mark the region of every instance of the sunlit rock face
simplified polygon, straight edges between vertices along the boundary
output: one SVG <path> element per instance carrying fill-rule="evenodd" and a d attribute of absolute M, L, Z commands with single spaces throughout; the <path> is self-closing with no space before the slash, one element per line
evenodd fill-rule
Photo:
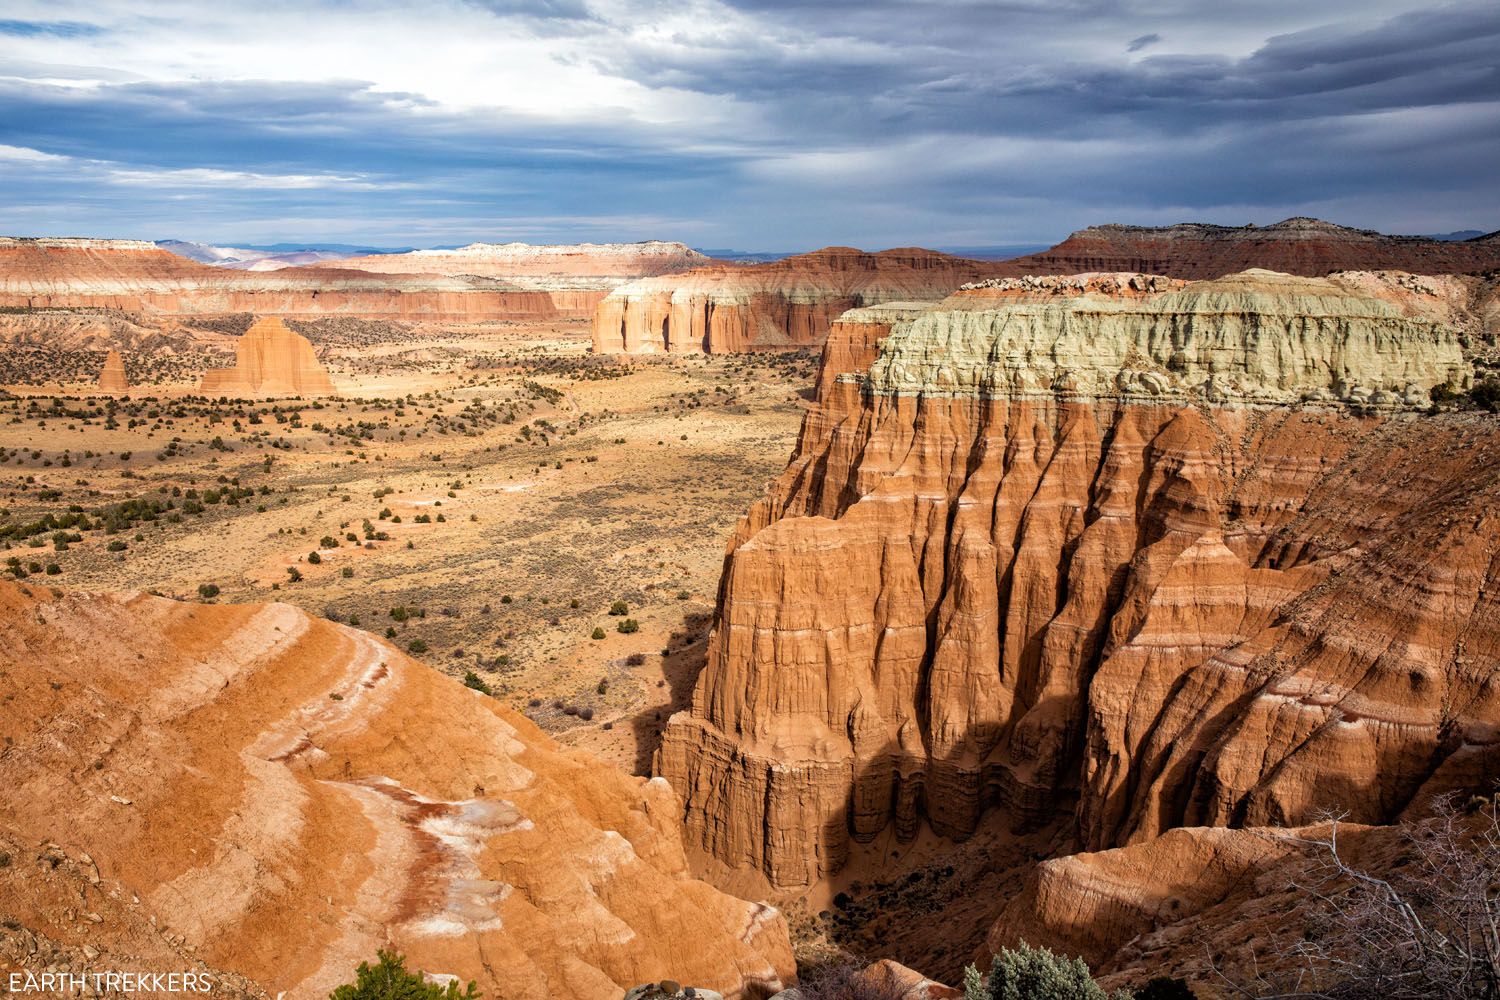
<path fill-rule="evenodd" d="M 760 998 L 778 990 L 794 970 L 785 920 L 770 906 L 734 899 L 689 876 L 681 839 L 680 808 L 665 781 L 637 779 L 555 743 L 525 718 L 402 654 L 366 632 L 316 619 L 289 605 L 203 605 L 134 594 L 102 595 L 0 583 L 6 641 L 0 644 L 0 784 L 0 840 L 56 845 L 69 857 L 88 856 L 94 879 L 136 907 L 85 897 L 107 914 L 129 908 L 135 921 L 88 924 L 84 940 L 105 963 L 148 952 L 138 938 L 146 926 L 212 967 L 247 977 L 274 997 L 322 999 L 381 947 L 404 952 L 411 967 L 477 982 L 484 996 L 532 999 L 616 1000 L 633 984 L 678 975 L 733 997 Z M 45 880 L 37 876 L 4 900 L 7 918 L 57 937 L 77 936 L 78 917 L 55 923 Z"/>
<path fill-rule="evenodd" d="M 325 266 L 289 267 L 266 271 L 232 270 L 199 263 L 142 241 L 0 237 L 0 306 L 33 309 L 107 309 L 158 317 L 254 313 L 306 318 L 333 316 L 413 321 L 458 322 L 529 318 L 587 318 L 606 292 L 604 286 L 513 282 L 487 276 L 434 273 L 391 274 Z"/>
<path fill-rule="evenodd" d="M 1409 302 L 1374 298 L 1349 282 L 1253 272 L 1201 283 L 1125 274 L 968 288 L 937 304 L 909 303 L 849 311 L 831 328 L 814 406 L 786 473 L 740 524 L 730 545 L 709 652 L 690 710 L 672 717 L 656 764 L 684 801 L 688 843 L 729 868 L 759 872 L 780 888 L 807 885 L 840 868 L 853 841 L 887 829 L 909 838 L 925 823 L 944 836 L 963 839 L 984 823 L 1020 829 L 1065 818 L 1090 850 L 1137 842 L 1178 826 L 1297 824 L 1335 806 L 1361 821 L 1387 820 L 1416 799 L 1482 782 L 1500 763 L 1500 691 L 1492 681 L 1500 644 L 1500 544 L 1495 540 L 1500 430 L 1489 415 L 1425 414 L 1434 387 L 1464 385 L 1473 375 L 1454 331 Z"/>
<path fill-rule="evenodd" d="M 304 337 L 292 331 L 278 318 L 264 318 L 257 321 L 236 343 L 236 363 L 233 368 L 208 370 L 203 376 L 199 391 L 208 396 L 250 399 L 280 397 L 312 397 L 333 395 L 336 391 L 324 367 L 318 360 L 310 342 Z"/>

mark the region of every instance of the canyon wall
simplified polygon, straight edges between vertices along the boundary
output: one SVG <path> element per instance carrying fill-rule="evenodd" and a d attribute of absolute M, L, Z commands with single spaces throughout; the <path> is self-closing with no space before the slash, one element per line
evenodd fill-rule
<path fill-rule="evenodd" d="M 495 278 L 416 274 L 392 275 L 320 266 L 289 268 L 265 272 L 237 271 L 203 265 L 143 241 L 117 240 L 0 238 L 0 308 L 99 308 L 168 316 L 246 312 L 304 318 L 339 316 L 415 321 L 454 322 L 527 318 L 587 317 L 605 294 L 604 288 L 527 288 Z"/>
<path fill-rule="evenodd" d="M 996 265 L 918 249 L 903 249 L 872 253 L 835 247 L 767 263 L 750 265 L 723 264 L 622 285 L 600 303 L 594 315 L 593 349 L 597 353 L 655 354 L 666 353 L 726 353 L 818 347 L 823 343 L 832 321 L 849 308 L 897 300 L 937 300 L 965 283 L 1003 272 Z"/>
<path fill-rule="evenodd" d="M 163 954 L 173 970 L 197 962 L 245 977 L 274 997 L 321 999 L 381 947 L 405 952 L 411 967 L 477 981 L 483 995 L 510 1000 L 616 1000 L 633 984 L 676 977 L 746 999 L 773 994 L 793 970 L 785 920 L 771 907 L 735 899 L 689 877 L 680 834 L 680 808 L 665 781 L 636 779 L 554 743 L 526 719 L 403 655 L 368 633 L 318 620 L 288 605 L 211 606 L 133 595 L 96 595 L 0 583 L 6 642 L 0 645 L 0 843 L 46 846 L 6 860 L 33 874 L 0 901 L 7 927 L 77 950 L 81 969 L 134 968 L 139 955 Z M 67 896 L 58 898 L 53 873 L 86 872 Z"/>
<path fill-rule="evenodd" d="M 689 845 L 728 868 L 761 873 L 776 888 L 804 887 L 839 869 L 851 845 L 891 827 L 905 840 L 926 824 L 944 837 L 967 838 L 983 821 L 1021 830 L 1068 817 L 1081 848 L 1139 843 L 1174 827 L 1298 824 L 1331 807 L 1375 823 L 1443 790 L 1468 787 L 1500 771 L 1500 541 L 1500 428 L 1489 415 L 1424 414 L 1432 388 L 1464 385 L 1473 373 L 1453 329 L 1340 281 L 1251 272 L 1205 283 L 1126 274 L 970 288 L 936 304 L 852 310 L 827 340 L 818 404 L 807 414 L 790 467 L 738 527 L 728 552 L 709 652 L 689 710 L 672 717 L 655 764 L 682 798 Z"/>

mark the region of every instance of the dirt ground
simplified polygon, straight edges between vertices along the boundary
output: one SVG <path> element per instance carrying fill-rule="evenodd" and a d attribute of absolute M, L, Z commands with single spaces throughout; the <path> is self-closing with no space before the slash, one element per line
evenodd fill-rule
<path fill-rule="evenodd" d="M 107 400 L 70 375 L 95 370 L 89 352 L 67 352 L 64 364 L 13 355 L 0 370 L 32 373 L 0 403 L 0 557 L 10 574 L 86 589 L 146 589 L 187 600 L 284 601 L 389 638 L 445 672 L 485 687 L 553 733 L 635 773 L 646 773 L 663 722 L 689 699 L 702 657 L 726 541 L 737 519 L 786 464 L 817 363 L 809 354 L 626 361 L 587 355 L 588 324 L 563 321 L 432 328 L 338 320 L 303 325 L 343 395 L 333 399 L 214 403 L 196 396 L 191 362 L 174 366 L 126 353 L 127 371 L 142 382 L 128 399 Z"/>

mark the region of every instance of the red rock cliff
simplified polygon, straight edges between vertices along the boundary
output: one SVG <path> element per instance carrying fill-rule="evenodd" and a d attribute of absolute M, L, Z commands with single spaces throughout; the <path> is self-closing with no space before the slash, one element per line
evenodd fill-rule
<path fill-rule="evenodd" d="M 1228 227 L 1202 224 L 1149 227 L 1106 225 L 1081 230 L 1047 251 L 1009 261 L 1009 274 L 1058 274 L 1135 271 L 1192 279 L 1212 278 L 1254 267 L 1307 276 L 1321 276 L 1340 271 L 1363 269 L 1398 270 L 1422 274 L 1475 273 L 1500 268 L 1500 233 L 1458 243 L 1414 236 L 1392 236 L 1300 216 L 1267 226 Z"/>
<path fill-rule="evenodd" d="M 818 405 L 806 417 L 795 457 L 771 495 L 752 508 L 730 544 L 708 659 L 689 710 L 672 717 L 656 765 L 683 798 L 689 843 L 731 867 L 761 871 L 779 888 L 803 887 L 840 868 L 850 844 L 892 825 L 905 838 L 923 825 L 960 839 L 985 822 L 1024 827 L 1072 812 L 1080 843 L 1093 849 L 1134 842 L 1177 826 L 1300 823 L 1333 806 L 1360 820 L 1388 819 L 1416 797 L 1477 782 L 1500 767 L 1500 551 L 1496 529 L 1500 428 L 1490 416 L 1423 416 L 1429 388 L 1469 377 L 1453 331 L 1337 282 L 1257 273 L 1194 285 L 1142 277 L 1087 281 L 1070 296 L 976 288 L 937 306 L 854 310 L 829 337 Z"/>

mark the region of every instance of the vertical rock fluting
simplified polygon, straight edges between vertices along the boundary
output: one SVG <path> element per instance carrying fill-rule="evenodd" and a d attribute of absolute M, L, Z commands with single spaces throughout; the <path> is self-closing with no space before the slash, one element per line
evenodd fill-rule
<path fill-rule="evenodd" d="M 867 254 L 850 248 L 834 247 L 763 264 L 709 266 L 665 277 L 643 279 L 619 287 L 600 303 L 594 315 L 593 350 L 597 353 L 653 354 L 664 353 L 727 353 L 819 347 L 823 342 L 833 321 L 850 308 L 899 300 L 938 300 L 966 282 L 1005 272 L 1002 264 L 964 259 L 926 250 L 902 249 Z"/>
<path fill-rule="evenodd" d="M 908 838 L 925 822 L 948 838 L 971 835 L 987 811 L 1021 829 L 1075 808 L 1080 842 L 1094 848 L 1130 842 L 1178 825 L 1302 822 L 1326 806 L 1348 809 L 1359 819 L 1387 818 L 1418 796 L 1471 783 L 1500 763 L 1500 705 L 1493 679 L 1500 641 L 1494 507 L 1500 434 L 1489 419 L 1418 415 L 1431 387 L 1467 376 L 1453 333 L 1326 282 L 1259 274 L 1145 295 L 1016 302 L 972 292 L 903 317 L 856 309 L 833 329 L 826 352 L 820 395 L 779 486 L 748 513 L 730 546 L 708 658 L 690 710 L 672 717 L 656 764 L 684 800 L 689 842 L 729 867 L 760 870 L 778 888 L 808 885 L 842 865 L 851 839 L 868 839 L 889 825 Z"/>

